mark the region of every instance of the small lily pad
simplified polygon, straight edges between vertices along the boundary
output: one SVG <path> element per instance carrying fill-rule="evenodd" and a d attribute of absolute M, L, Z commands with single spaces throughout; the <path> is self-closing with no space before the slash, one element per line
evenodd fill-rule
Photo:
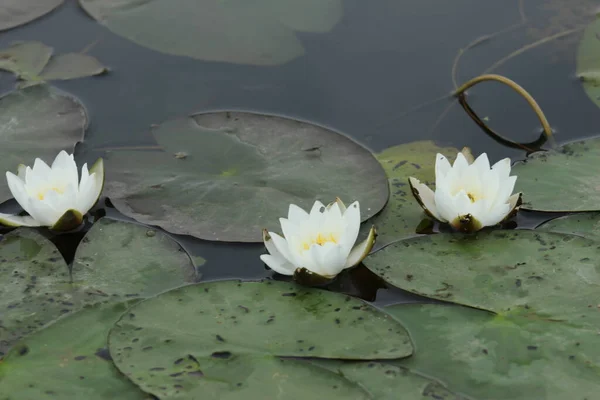
<path fill-rule="evenodd" d="M 580 328 L 564 322 L 547 319 L 534 313 L 527 315 L 500 316 L 470 308 L 439 305 L 397 305 L 384 308 L 389 313 L 406 325 L 418 349 L 422 349 L 414 356 L 394 363 L 446 383 L 451 391 L 462 393 L 470 399 L 519 400 L 543 399 L 548 400 L 581 399 L 594 399 L 600 390 L 600 351 L 597 328 Z M 568 303 L 568 295 L 564 299 Z"/>
<path fill-rule="evenodd" d="M 2 157 L 0 157 L 0 171 L 12 171 L 16 173 L 19 164 L 32 165 L 35 158 L 40 158 L 49 163 L 62 149 L 72 153 L 75 144 L 83 139 L 83 135 L 87 125 L 87 116 L 84 106 L 75 98 L 48 86 L 40 85 L 11 92 L 0 99 L 0 148 L 2 148 Z M 8 187 L 5 179 L 0 179 L 0 203 L 13 197 Z"/>
<path fill-rule="evenodd" d="M 566 211 L 593 211 L 600 210 L 600 175 L 596 173 L 596 165 L 600 159 L 600 137 L 566 144 L 554 150 L 534 153 L 524 161 L 514 165 L 512 173 L 518 177 L 516 184 L 515 192 L 523 192 L 523 209 L 555 212 Z"/>
<path fill-rule="evenodd" d="M 411 342 L 402 326 L 375 308 L 360 300 L 337 293 L 305 288 L 294 284 L 274 281 L 254 282 L 222 281 L 192 285 L 169 291 L 140 303 L 130 309 L 112 329 L 109 336 L 109 347 L 117 367 L 144 390 L 161 398 L 177 398 L 174 387 L 180 385 L 187 391 L 198 391 L 218 394 L 228 393 L 231 399 L 243 398 L 257 390 L 255 376 L 262 367 L 264 357 L 311 357 L 345 359 L 398 359 L 412 354 Z M 226 384 L 232 379 L 237 379 L 240 385 L 223 385 L 222 379 L 215 379 L 217 369 L 226 369 Z M 275 383 L 270 379 L 259 380 L 270 392 L 279 380 L 274 374 Z M 311 393 L 317 388 L 302 378 L 306 393 Z M 231 359 L 240 359 L 241 364 L 223 362 Z M 297 389 L 293 398 L 307 398 L 301 396 Z M 299 372 L 301 377 L 315 375 Z M 292 384 L 297 385 L 299 381 L 295 378 Z M 242 370 L 248 371 L 240 376 Z"/>
<path fill-rule="evenodd" d="M 600 241 L 600 213 L 580 213 L 557 218 L 545 223 L 537 228 L 536 230 L 562 233 L 567 234 L 581 236 L 591 240 Z"/>
<path fill-rule="evenodd" d="M 23 228 L 10 232 L 0 243 L 0 281 L 5 282 L 0 291 L 0 307 L 3 311 L 0 327 L 0 352 L 4 352 L 14 342 L 25 335 L 33 332 L 63 315 L 74 312 L 89 304 L 110 302 L 150 296 L 195 280 L 195 268 L 186 253 L 164 233 L 158 232 L 153 236 L 146 236 L 147 228 L 140 225 L 112 220 L 105 218 L 95 223 L 83 239 L 77 251 L 71 271 L 54 245 L 35 231 Z"/>
<path fill-rule="evenodd" d="M 18 342 L 0 363 L 0 385 L 5 395 L 0 394 L 0 398 L 7 399 L 6 394 L 11 393 L 21 399 L 101 400 L 124 399 L 143 400 L 149 398 L 140 389 L 120 374 L 112 365 L 106 346 L 106 337 L 111 326 L 128 307 L 125 303 L 105 305 L 96 305 L 66 317 Z"/>
<path fill-rule="evenodd" d="M 500 314 L 519 311 L 525 314 L 535 314 L 551 320 L 565 321 L 577 326 L 592 328 L 600 326 L 600 312 L 598 308 L 598 288 L 600 284 L 600 268 L 596 261 L 600 256 L 600 249 L 597 242 L 575 236 L 534 231 L 520 230 L 481 232 L 475 235 L 449 234 L 438 234 L 400 241 L 370 255 L 363 261 L 366 266 L 391 284 L 414 293 L 432 298 L 461 304 L 494 312 Z"/>
<path fill-rule="evenodd" d="M 107 68 L 100 63 L 97 59 L 89 55 L 80 53 L 67 53 L 53 56 L 53 48 L 40 42 L 28 41 L 14 43 L 8 48 L 0 52 L 0 69 L 14 73 L 22 82 L 19 86 L 24 87 L 50 80 L 66 80 L 102 74 L 107 72 Z"/>
<path fill-rule="evenodd" d="M 390 191 L 390 198 L 384 209 L 370 221 L 369 227 L 372 224 L 376 226 L 378 235 L 375 247 L 380 248 L 397 240 L 417 235 L 417 227 L 422 219 L 427 218 L 421 207 L 415 199 L 412 193 L 407 179 L 412 176 L 429 185 L 433 189 L 435 185 L 435 159 L 437 153 L 443 153 L 451 162 L 460 150 L 450 147 L 440 147 L 432 141 L 419 141 L 391 147 L 376 155 L 388 176 Z"/>
<path fill-rule="evenodd" d="M 317 199 L 326 203 L 339 197 L 346 203 L 359 200 L 363 222 L 376 213 L 386 204 L 389 191 L 385 174 L 381 166 L 369 151 L 347 137 L 318 126 L 285 118 L 240 112 L 221 112 L 195 115 L 167 122 L 155 128 L 152 133 L 163 151 L 144 151 L 118 150 L 105 154 L 107 173 L 105 192 L 119 211 L 143 223 L 159 226 L 173 233 L 190 235 L 203 239 L 237 242 L 261 242 L 263 228 L 279 232 L 279 218 L 287 215 L 289 205 L 293 203 L 308 210 Z M 182 151 L 187 152 L 185 157 L 176 157 Z"/>
<path fill-rule="evenodd" d="M 0 7 L 0 31 L 7 30 L 30 22 L 50 12 L 62 4 L 64 0 L 2 0 Z"/>
<path fill-rule="evenodd" d="M 330 31 L 343 16 L 342 0 L 261 0 L 249 2 L 210 0 L 179 0 L 175 8 L 170 0 L 140 1 L 136 0 L 78 0 L 85 11 L 116 34 L 123 36 L 139 44 L 164 53 L 191 57 L 204 60 L 260 65 L 276 65 L 286 63 L 304 54 L 304 47 L 294 31 L 314 32 L 318 33 Z"/>
<path fill-rule="evenodd" d="M 596 18 L 592 23 L 588 25 L 585 29 L 577 50 L 576 63 L 576 75 L 580 80 L 586 93 L 592 102 L 600 107 L 600 19 Z"/>

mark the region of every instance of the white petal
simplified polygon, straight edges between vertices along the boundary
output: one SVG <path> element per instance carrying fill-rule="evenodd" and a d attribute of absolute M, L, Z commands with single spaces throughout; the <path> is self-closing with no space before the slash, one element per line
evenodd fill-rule
<path fill-rule="evenodd" d="M 275 247 L 280 254 L 286 259 L 290 261 L 295 261 L 291 253 L 288 243 L 284 238 L 277 234 L 269 231 L 269 236 L 270 236 Z"/>
<path fill-rule="evenodd" d="M 36 176 L 40 178 L 40 179 L 44 179 L 50 176 L 51 170 L 51 169 L 44 161 L 39 158 L 35 158 L 34 165 L 32 169 L 30 174 L 27 174 L 27 176 L 31 175 L 31 174 Z"/>
<path fill-rule="evenodd" d="M 496 225 L 506 218 L 506 217 L 512 209 L 511 209 L 509 203 L 497 205 L 486 213 L 486 215 L 479 219 L 483 226 L 494 226 Z"/>
<path fill-rule="evenodd" d="M 435 193 L 426 185 L 422 183 L 417 179 L 409 176 L 409 183 L 411 187 L 413 194 L 417 199 L 421 206 L 434 218 L 442 222 L 446 222 L 439 214 L 435 202 Z"/>
<path fill-rule="evenodd" d="M 85 185 L 87 184 L 87 180 L 89 179 L 90 175 L 88 170 L 87 163 L 85 163 L 82 168 L 81 172 L 81 176 L 79 182 L 78 190 L 81 191 L 81 188 L 86 186 Z"/>
<path fill-rule="evenodd" d="M 35 218 L 31 211 L 31 205 L 30 207 L 31 200 L 23 181 L 17 176 L 10 172 L 6 172 L 7 183 L 12 194 L 15 199 L 24 210 Z"/>
<path fill-rule="evenodd" d="M 328 242 L 321 246 L 317 245 L 312 245 L 310 251 L 312 256 L 318 266 L 318 270 L 312 271 L 324 277 L 332 278 L 339 274 L 344 269 L 346 260 L 346 254 L 340 246 L 332 242 Z"/>
<path fill-rule="evenodd" d="M 514 189 L 515 184 L 518 176 L 512 176 L 500 183 L 500 186 L 498 190 L 494 204 L 496 205 L 506 203 L 508 202 Z"/>
<path fill-rule="evenodd" d="M 325 206 L 319 201 L 315 201 L 315 202 L 310 212 L 310 218 L 311 224 L 313 224 L 320 227 L 321 224 L 324 218 L 323 210 L 324 211 L 325 210 Z"/>
<path fill-rule="evenodd" d="M 362 242 L 353 248 L 348 257 L 345 264 L 344 268 L 350 268 L 358 264 L 368 255 L 372 248 L 375 242 L 376 235 L 376 231 L 373 226 L 369 232 L 369 233 L 367 238 Z"/>
<path fill-rule="evenodd" d="M 59 220 L 63 213 L 60 213 L 43 201 L 36 199 L 31 199 L 30 206 L 31 210 L 30 215 L 42 225 L 40 226 L 52 226 Z"/>
<path fill-rule="evenodd" d="M 472 213 L 472 204 L 473 204 L 465 191 L 461 190 L 453 199 L 453 218 L 447 218 L 451 220 L 459 216 L 470 214 Z"/>
<path fill-rule="evenodd" d="M 309 218 L 309 214 L 304 210 L 298 206 L 294 204 L 290 204 L 288 214 L 288 220 L 291 220 L 289 221 L 298 225 L 303 221 L 307 220 Z"/>
<path fill-rule="evenodd" d="M 459 152 L 456 158 L 452 167 L 452 170 L 457 171 L 455 172 L 459 175 L 461 174 L 468 168 L 469 164 L 463 154 Z"/>
<path fill-rule="evenodd" d="M 437 212 L 439 216 L 439 221 L 443 222 L 447 222 L 453 219 L 457 216 L 457 212 L 454 209 L 454 200 L 448 192 L 446 187 L 436 187 L 434 194 L 434 200 Z"/>
<path fill-rule="evenodd" d="M 509 177 L 511 169 L 511 162 L 509 158 L 506 158 L 499 161 L 492 166 L 492 170 L 496 171 L 498 175 L 501 180 L 506 179 Z"/>
<path fill-rule="evenodd" d="M 435 171 L 436 187 L 438 180 L 443 180 L 447 175 L 452 168 L 450 163 L 444 155 L 438 153 L 436 156 Z"/>
<path fill-rule="evenodd" d="M 347 256 L 356 242 L 360 228 L 361 219 L 359 202 L 356 201 L 348 206 L 343 216 L 343 226 L 340 239 L 339 240 L 339 244 L 345 252 L 344 256 Z"/>
<path fill-rule="evenodd" d="M 90 170 L 91 173 L 86 182 L 86 187 L 91 187 L 88 182 L 92 181 L 91 188 L 82 188 L 80 183 L 80 188 L 78 196 L 81 196 L 81 200 L 78 199 L 78 209 L 82 214 L 86 214 L 97 202 L 101 195 L 104 185 L 105 178 L 104 171 L 103 159 L 99 158 L 94 164 Z M 83 171 L 82 176 L 83 178 Z"/>
<path fill-rule="evenodd" d="M 482 153 L 471 165 L 471 167 L 476 169 L 480 171 L 485 171 L 490 170 L 490 165 L 488 157 L 486 153 Z"/>
<path fill-rule="evenodd" d="M 297 225 L 289 221 L 288 219 L 284 218 L 280 218 L 279 220 L 282 230 L 283 236 L 284 238 L 288 238 L 300 235 L 299 228 Z"/>
<path fill-rule="evenodd" d="M 281 262 L 281 260 L 271 255 L 261 255 L 260 258 L 266 265 L 274 271 L 280 274 L 290 276 L 294 274 L 295 268 L 292 264 L 285 262 Z"/>
<path fill-rule="evenodd" d="M 521 193 L 516 193 L 509 198 L 509 207 L 511 212 L 514 210 L 518 203 L 521 197 Z"/>
<path fill-rule="evenodd" d="M 30 216 L 22 216 L 6 214 L 0 213 L 0 224 L 11 227 L 25 226 L 30 227 L 34 227 L 41 226 L 41 224 Z"/>

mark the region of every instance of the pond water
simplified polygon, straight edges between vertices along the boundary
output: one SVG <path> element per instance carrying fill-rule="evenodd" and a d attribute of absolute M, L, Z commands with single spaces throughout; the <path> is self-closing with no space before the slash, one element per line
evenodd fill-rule
<path fill-rule="evenodd" d="M 558 142 L 595 135 L 600 122 L 600 112 L 587 96 L 575 75 L 575 51 L 583 28 L 593 17 L 598 2 L 578 0 L 481 1 L 477 0 L 439 1 L 435 0 L 377 1 L 343 0 L 343 16 L 329 33 L 297 33 L 306 53 L 282 65 L 258 66 L 206 61 L 164 54 L 136 44 L 111 32 L 91 18 L 72 0 L 43 18 L 18 28 L 2 32 L 0 43 L 2 48 L 15 41 L 38 40 L 55 48 L 58 53 L 86 51 L 111 68 L 108 75 L 53 83 L 58 87 L 79 98 L 88 109 L 90 120 L 85 143 L 92 148 L 153 145 L 148 128 L 153 124 L 196 112 L 227 109 L 255 111 L 292 117 L 328 127 L 352 137 L 374 151 L 410 141 L 429 139 L 457 147 L 470 146 L 475 154 L 487 152 L 492 160 L 510 156 L 513 161 L 524 158 L 524 152 L 502 146 L 487 136 L 448 95 L 454 90 L 453 75 L 459 85 L 468 79 L 485 72 L 497 73 L 511 78 L 527 89 L 536 99 L 548 117 Z M 495 130 L 516 141 L 527 142 L 535 140 L 541 132 L 535 115 L 522 99 L 505 87 L 488 82 L 470 90 L 469 102 Z M 262 244 L 231 244 L 203 241 L 183 236 L 175 236 L 189 252 L 207 259 L 201 270 L 204 281 L 231 278 L 258 278 L 272 276 L 257 257 L 265 251 Z M 361 294 L 372 301 L 376 289 L 383 286 L 365 269 L 359 268 L 336 289 Z M 423 300 L 397 289 L 379 290 L 377 301 L 381 303 Z M 3 72 L 0 76 L 0 89 L 7 92 L 14 87 L 14 75 Z M 520 224 L 533 226 L 542 219 L 530 214 L 521 216 Z M 570 28 L 578 31 L 553 40 L 542 40 Z M 464 51 L 457 63 L 457 54 L 479 38 L 482 42 Z M 107 213 L 112 216 L 120 215 L 108 206 Z M 14 209 L 10 202 L 3 211 Z"/>

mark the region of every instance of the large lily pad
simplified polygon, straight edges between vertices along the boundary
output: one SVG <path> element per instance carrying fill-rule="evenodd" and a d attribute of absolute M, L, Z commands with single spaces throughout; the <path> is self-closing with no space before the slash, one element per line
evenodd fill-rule
<path fill-rule="evenodd" d="M 80 5 L 93 17 L 112 31 L 139 44 L 165 53 L 191 57 L 204 60 L 261 65 L 275 65 L 285 63 L 304 54 L 303 46 L 294 31 L 326 32 L 332 29 L 341 18 L 343 11 L 341 0 L 261 0 L 249 2 L 210 0 L 179 0 L 175 8 L 170 0 L 141 1 L 137 0 L 79 0 Z"/>
<path fill-rule="evenodd" d="M 597 19 L 586 27 L 578 47 L 576 60 L 577 70 L 576 72 L 582 83 L 584 89 L 586 93 L 593 102 L 600 107 L 600 19 L 596 18 Z"/>
<path fill-rule="evenodd" d="M 441 383 L 402 366 L 379 362 L 346 362 L 334 360 L 313 360 L 311 362 L 338 373 L 347 379 L 360 385 L 370 394 L 372 399 L 383 400 L 397 400 L 400 396 L 401 400 L 425 400 L 429 399 L 458 400 L 468 400 L 459 394 L 453 393 Z"/>
<path fill-rule="evenodd" d="M 597 328 L 578 328 L 566 323 L 547 320 L 535 314 L 523 316 L 499 316 L 470 308 L 435 305 L 397 305 L 385 308 L 388 312 L 406 325 L 419 351 L 411 357 L 401 360 L 398 364 L 445 382 L 452 391 L 463 393 L 473 400 L 523 400 L 538 399 L 553 400 L 576 399 L 594 399 L 600 391 L 600 349 L 597 345 L 598 337 Z"/>
<path fill-rule="evenodd" d="M 173 240 L 163 233 L 149 229 L 140 225 L 106 219 L 100 219 L 86 235 L 77 251 L 71 274 L 61 255 L 52 243 L 32 230 L 22 228 L 7 234 L 0 244 L 0 281 L 5 282 L 0 290 L 0 307 L 3 311 L 0 326 L 0 352 L 5 351 L 13 342 L 65 314 L 76 311 L 89 304 L 149 296 L 195 280 L 195 270 L 189 258 Z"/>
<path fill-rule="evenodd" d="M 280 231 L 278 219 L 287 215 L 289 204 L 293 203 L 308 209 L 318 199 L 326 203 L 339 197 L 347 203 L 359 199 L 363 221 L 375 214 L 385 205 L 389 193 L 385 172 L 369 151 L 345 136 L 314 125 L 279 117 L 237 112 L 223 112 L 196 115 L 167 122 L 155 128 L 152 134 L 165 151 L 114 151 L 107 155 L 107 179 L 105 191 L 119 211 L 141 222 L 159 226 L 173 233 L 192 235 L 203 239 L 240 242 L 261 242 L 263 228 Z"/>
<path fill-rule="evenodd" d="M 256 393 L 255 376 L 265 376 L 260 371 L 265 356 L 312 357 L 348 359 L 393 359 L 409 356 L 412 352 L 411 342 L 402 326 L 379 311 L 360 300 L 336 293 L 300 287 L 294 284 L 274 281 L 253 282 L 222 281 L 187 286 L 167 292 L 137 304 L 112 329 L 109 336 L 109 347 L 117 367 L 144 390 L 161 398 L 174 398 L 178 395 L 174 389 L 180 384 L 188 394 L 198 391 L 214 393 L 214 398 L 238 399 Z M 238 384 L 225 385 L 216 377 L 221 369 L 234 368 L 236 363 L 222 360 L 240 359 L 239 369 L 247 372 L 227 373 L 226 384 L 234 377 Z M 315 374 L 302 372 L 300 381 L 295 378 L 292 384 L 305 386 L 306 393 L 313 393 L 316 387 L 310 388 L 312 378 Z M 280 376 L 275 375 L 270 379 L 261 378 L 260 382 L 266 387 L 280 382 Z M 296 387 L 294 398 L 304 398 Z M 329 391 L 336 385 L 335 380 L 331 380 Z M 228 397 L 218 397 L 226 393 Z M 280 374 L 289 374 L 284 370 Z"/>
<path fill-rule="evenodd" d="M 0 160 L 0 171 L 12 170 L 16 172 L 18 164 L 32 165 L 35 158 L 41 158 L 50 163 L 61 150 L 72 152 L 75 144 L 83 139 L 83 135 L 87 125 L 87 116 L 83 105 L 76 99 L 50 87 L 39 85 L 21 90 L 11 92 L 0 99 L 0 146 L 2 153 Z M 0 179 L 0 202 L 13 198 L 4 179 Z"/>
<path fill-rule="evenodd" d="M 25 24 L 42 16 L 50 12 L 62 4 L 64 0 L 3 0 L 0 4 L 0 31 L 6 30 Z"/>
<path fill-rule="evenodd" d="M 31 335 L 17 343 L 0 363 L 0 399 L 49 399 L 78 400 L 147 399 L 148 397 L 117 371 L 107 357 L 106 342 L 108 331 L 117 318 L 127 309 L 125 304 L 96 305 L 64 318 L 46 328 Z"/>
<path fill-rule="evenodd" d="M 390 198 L 382 212 L 369 221 L 376 226 L 378 235 L 376 248 L 380 248 L 397 240 L 416 235 L 416 229 L 422 219 L 427 217 L 412 194 L 408 182 L 409 177 L 414 177 L 434 188 L 435 182 L 435 157 L 438 152 L 445 155 L 452 161 L 459 151 L 451 147 L 440 147 L 432 141 L 418 141 L 391 147 L 376 155 L 377 158 L 385 170 L 389 180 Z"/>
<path fill-rule="evenodd" d="M 566 144 L 554 150 L 534 153 L 528 157 L 526 161 L 516 164 L 513 168 L 513 174 L 518 176 L 515 192 L 523 192 L 523 208 L 544 211 L 591 211 L 600 210 L 600 176 L 596 172 L 596 166 L 600 158 L 600 137 Z"/>
<path fill-rule="evenodd" d="M 53 48 L 45 45 L 41 42 L 30 41 L 14 43 L 6 49 L 0 52 L 0 69 L 6 70 L 15 74 L 19 79 L 24 81 L 20 86 L 22 87 L 50 80 L 65 80 L 97 75 L 106 72 L 107 68 L 100 63 L 97 59 L 89 55 L 80 53 L 70 53 L 53 56 Z"/>
<path fill-rule="evenodd" d="M 375 273 L 394 285 L 420 295 L 462 304 L 502 314 L 518 310 L 526 314 L 530 313 L 554 321 L 567 321 L 573 325 L 592 328 L 600 327 L 600 312 L 598 308 L 598 288 L 600 284 L 600 265 L 596 262 L 600 256 L 600 249 L 597 242 L 570 235 L 521 230 L 484 232 L 471 236 L 464 236 L 460 234 L 439 234 L 400 241 L 371 255 L 364 260 L 364 264 Z"/>
<path fill-rule="evenodd" d="M 580 236 L 596 241 L 600 241 L 600 213 L 580 213 L 557 218 L 545 223 L 537 228 L 535 229 L 539 230 L 562 233 Z"/>

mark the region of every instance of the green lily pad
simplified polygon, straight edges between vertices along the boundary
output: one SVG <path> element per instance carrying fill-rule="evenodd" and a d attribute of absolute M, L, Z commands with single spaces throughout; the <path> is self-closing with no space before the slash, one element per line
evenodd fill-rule
<path fill-rule="evenodd" d="M 562 211 L 591 211 L 600 210 L 600 178 L 594 167 L 600 158 L 600 138 L 594 138 L 563 145 L 555 150 L 533 153 L 524 161 L 513 166 L 513 174 L 518 176 L 514 192 L 523 192 L 523 204 L 522 208 L 534 210 L 555 212 Z"/>
<path fill-rule="evenodd" d="M 7 30 L 30 22 L 50 12 L 62 4 L 64 0 L 3 0 L 0 6 L 0 31 Z"/>
<path fill-rule="evenodd" d="M 109 336 L 109 347 L 117 367 L 144 390 L 161 398 L 178 397 L 173 388 L 178 384 L 195 394 L 196 390 L 215 394 L 213 398 L 245 398 L 256 390 L 254 375 L 261 370 L 264 356 L 333 358 L 340 359 L 394 359 L 409 356 L 412 352 L 412 346 L 409 338 L 401 325 L 361 300 L 336 293 L 306 288 L 290 283 L 272 281 L 256 282 L 222 281 L 185 286 L 162 294 L 137 304 L 116 323 Z M 244 360 L 238 369 L 247 371 L 244 376 L 235 375 L 238 384 L 225 385 L 215 377 L 215 369 L 232 368 L 236 363 L 223 361 L 239 357 Z M 316 374 L 301 373 L 306 392 L 312 393 L 310 377 Z M 261 378 L 260 382 L 266 387 L 271 385 L 272 380 Z M 226 392 L 229 397 L 218 397 Z M 331 380 L 331 387 L 337 384 Z"/>
<path fill-rule="evenodd" d="M 372 399 L 383 400 L 396 400 L 400 398 L 404 400 L 423 400 L 432 399 L 455 400 L 467 400 L 467 398 L 451 392 L 442 384 L 429 377 L 416 373 L 402 366 L 379 362 L 346 362 L 334 360 L 314 360 L 310 362 L 335 372 L 364 388 L 370 394 Z"/>
<path fill-rule="evenodd" d="M 104 73 L 108 70 L 95 58 L 86 54 L 70 53 L 53 56 L 53 48 L 45 45 L 41 42 L 29 41 L 14 43 L 8 48 L 0 52 L 0 69 L 14 73 L 22 82 L 19 87 L 24 87 L 46 81 L 55 80 L 65 80 L 91 76 Z"/>
<path fill-rule="evenodd" d="M 0 243 L 0 281 L 5 282 L 0 291 L 0 307 L 3 311 L 0 322 L 0 352 L 4 352 L 15 341 L 65 314 L 76 311 L 89 304 L 109 302 L 152 295 L 195 280 L 195 269 L 187 254 L 166 234 L 152 230 L 140 225 L 106 219 L 97 221 L 83 239 L 77 251 L 71 273 L 63 258 L 53 244 L 33 230 L 22 228 L 9 233 Z"/>
<path fill-rule="evenodd" d="M 376 226 L 378 235 L 375 247 L 380 248 L 397 240 L 417 235 L 416 229 L 422 219 L 427 218 L 421 207 L 415 199 L 412 193 L 407 179 L 412 176 L 429 185 L 433 189 L 435 185 L 435 159 L 437 153 L 442 153 L 452 162 L 460 150 L 450 147 L 440 147 L 432 141 L 418 141 L 388 148 L 376 156 L 387 174 L 389 180 L 390 198 L 384 209 L 370 221 L 369 228 L 371 224 Z"/>
<path fill-rule="evenodd" d="M 389 191 L 385 174 L 381 166 L 369 151 L 347 137 L 318 126 L 285 118 L 238 112 L 221 112 L 195 115 L 166 122 L 153 130 L 154 137 L 164 150 L 160 151 L 140 151 L 122 150 L 104 154 L 107 175 L 105 192 L 119 211 L 143 223 L 159 226 L 173 233 L 190 235 L 203 239 L 237 242 L 262 242 L 262 228 L 279 231 L 279 218 L 287 216 L 289 204 L 293 203 L 309 210 L 316 199 L 327 203 L 339 196 L 346 204 L 359 199 L 363 221 L 377 213 L 386 203 Z"/>
<path fill-rule="evenodd" d="M 576 63 L 576 74 L 581 81 L 584 89 L 586 93 L 595 104 L 600 107 L 600 19 L 596 18 L 592 23 L 588 25 L 585 29 L 577 50 Z"/>
<path fill-rule="evenodd" d="M 141 45 L 164 53 L 191 57 L 203 60 L 260 65 L 276 65 L 286 63 L 304 54 L 304 47 L 294 31 L 317 32 L 329 32 L 341 18 L 343 11 L 342 0 L 261 0 L 249 2 L 210 0 L 179 0 L 175 8 L 170 0 L 140 1 L 136 0 L 78 0 L 86 12 L 116 34 L 123 36 Z"/>
<path fill-rule="evenodd" d="M 576 399 L 594 399 L 600 391 L 600 352 L 597 329 L 579 328 L 567 323 L 547 320 L 534 314 L 522 316 L 500 316 L 470 308 L 439 305 L 397 305 L 384 309 L 407 327 L 419 351 L 411 357 L 401 360 L 397 364 L 445 382 L 452 391 L 462 393 L 474 400 L 525 400 L 538 399 L 553 400 Z M 564 299 L 568 303 L 568 295 Z"/>
<path fill-rule="evenodd" d="M 555 232 L 573 235 L 581 236 L 591 240 L 600 241 L 600 213 L 582 213 L 580 214 L 574 214 L 554 219 L 536 228 L 537 230 Z"/>
<path fill-rule="evenodd" d="M 420 295 L 470 306 L 502 314 L 517 311 L 527 314 L 535 314 L 554 321 L 567 321 L 576 326 L 596 328 L 600 325 L 600 312 L 598 308 L 598 288 L 600 284 L 600 267 L 596 261 L 600 255 L 600 249 L 597 242 L 570 235 L 521 230 L 517 231 L 488 231 L 469 236 L 458 234 L 439 234 L 404 240 L 393 244 L 367 257 L 363 262 L 367 267 L 393 285 Z"/>
<path fill-rule="evenodd" d="M 66 317 L 18 342 L 0 363 L 0 385 L 4 394 L 0 394 L 0 399 L 48 399 L 77 400 L 148 399 L 147 395 L 118 372 L 107 357 L 106 340 L 110 327 L 127 308 L 124 303 L 107 305 L 96 305 Z"/>
<path fill-rule="evenodd" d="M 0 148 L 2 148 L 2 157 L 0 157 L 0 171 L 16 171 L 19 164 L 32 165 L 35 158 L 40 158 L 50 163 L 61 150 L 72 152 L 75 144 L 83 139 L 83 135 L 87 125 L 87 115 L 84 107 L 77 99 L 50 87 L 40 85 L 11 92 L 0 99 Z M 13 197 L 8 187 L 5 179 L 0 179 L 0 203 Z"/>

